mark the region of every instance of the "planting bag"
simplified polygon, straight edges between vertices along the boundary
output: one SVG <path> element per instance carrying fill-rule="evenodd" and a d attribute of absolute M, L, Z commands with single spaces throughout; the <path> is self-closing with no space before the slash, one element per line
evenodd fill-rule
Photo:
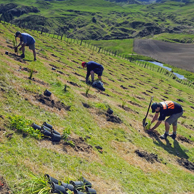
<path fill-rule="evenodd" d="M 101 81 L 94 81 L 92 85 L 93 87 L 99 89 L 103 91 L 105 91 L 105 87 L 104 89 L 103 84 Z"/>

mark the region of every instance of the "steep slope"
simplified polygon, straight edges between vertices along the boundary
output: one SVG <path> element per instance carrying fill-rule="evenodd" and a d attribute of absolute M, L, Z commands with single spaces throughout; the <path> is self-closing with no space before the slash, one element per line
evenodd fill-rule
<path fill-rule="evenodd" d="M 100 194 L 113 193 L 117 194 L 122 193 L 194 193 L 193 179 L 194 173 L 192 166 L 194 159 L 194 133 L 193 129 L 194 123 L 193 103 L 194 89 L 180 83 L 175 79 L 156 71 L 149 70 L 132 62 L 107 54 L 99 53 L 99 49 L 90 46 L 83 43 L 70 40 L 51 35 L 38 33 L 34 31 L 25 30 L 35 37 L 37 48 L 37 62 L 32 61 L 32 53 L 26 48 L 26 59 L 20 59 L 13 51 L 12 41 L 15 31 L 22 30 L 12 25 L 0 23 L 0 67 L 0 114 L 0 142 L 1 164 L 0 173 L 6 180 L 13 193 L 31 193 L 37 189 L 39 185 L 37 182 L 27 182 L 33 180 L 32 174 L 37 177 L 48 174 L 64 182 L 71 180 L 78 180 L 81 175 L 91 181 L 95 190 Z M 172 100 L 179 102 L 183 107 L 185 111 L 178 124 L 178 137 L 176 142 L 169 138 L 165 141 L 159 139 L 157 133 L 149 134 L 141 127 L 152 94 L 155 101 Z M 103 64 L 105 69 L 102 80 L 107 91 L 101 92 L 91 87 L 87 98 L 86 93 L 88 87 L 85 83 L 86 70 L 81 67 L 81 62 L 92 60 Z M 55 129 L 62 134 L 67 135 L 69 130 L 71 138 L 68 143 L 66 138 L 58 144 L 54 144 L 47 138 L 40 140 L 34 138 L 34 133 L 29 134 L 27 130 L 29 124 L 33 122 L 40 125 L 45 121 L 53 125 Z M 51 99 L 44 98 L 43 92 L 47 89 L 52 92 Z M 109 105 L 115 112 L 110 116 L 106 112 Z M 164 131 L 164 124 L 157 129 L 161 135 Z M 62 109 L 56 106 L 57 102 L 63 103 Z M 150 113 L 148 117 L 149 120 L 154 116 Z M 65 86 L 68 91 L 63 91 Z M 4 52 L 8 50 L 8 56 Z M 14 127 L 9 125 L 15 123 Z M 29 79 L 30 74 L 33 79 Z M 53 102 L 48 104 L 49 100 Z"/>

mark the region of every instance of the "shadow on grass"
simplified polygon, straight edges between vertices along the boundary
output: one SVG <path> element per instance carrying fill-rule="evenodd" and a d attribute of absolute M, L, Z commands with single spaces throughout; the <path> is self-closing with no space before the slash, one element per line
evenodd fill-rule
<path fill-rule="evenodd" d="M 25 61 L 31 62 L 35 60 L 22 59 Z"/>
<path fill-rule="evenodd" d="M 187 154 L 186 155 L 185 151 L 183 151 L 179 144 L 177 140 L 174 140 L 174 144 L 173 142 L 174 147 L 172 147 L 172 145 L 167 138 L 166 140 L 165 138 L 166 144 L 162 142 L 160 138 L 157 136 L 155 136 L 154 139 L 154 144 L 161 147 L 169 153 L 174 155 L 178 157 L 187 159 L 189 158 Z"/>

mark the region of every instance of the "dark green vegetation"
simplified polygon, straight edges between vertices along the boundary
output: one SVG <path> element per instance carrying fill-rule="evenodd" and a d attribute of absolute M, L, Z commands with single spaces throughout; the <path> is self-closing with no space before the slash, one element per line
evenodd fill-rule
<path fill-rule="evenodd" d="M 68 37 L 80 39 L 108 40 L 115 39 L 128 39 L 138 37 L 152 37 L 157 34 L 165 33 L 188 34 L 193 34 L 193 11 L 194 5 L 193 1 L 187 2 L 168 1 L 160 3 L 147 5 L 131 4 L 126 4 L 125 6 L 104 0 L 68 0 L 62 1 L 28 0 L 22 1 L 0 0 L 1 5 L 0 8 L 0 12 L 2 20 L 16 24 L 22 27 L 41 30 L 44 25 L 44 31 L 51 33 L 62 34 L 66 34 Z M 193 38 L 191 37 L 188 39 L 180 39 L 184 42 L 193 42 Z M 179 36 L 176 38 L 175 42 L 180 41 Z"/>
<path fill-rule="evenodd" d="M 101 53 L 88 47 L 89 45 L 73 43 L 66 39 L 60 40 L 46 34 L 41 34 L 34 31 L 26 31 L 35 37 L 37 46 L 37 62 L 32 62 L 33 56 L 27 47 L 26 52 L 26 59 L 22 60 L 13 53 L 12 43 L 13 35 L 20 28 L 0 23 L 0 30 L 0 134 L 0 173 L 6 180 L 14 194 L 38 193 L 38 189 L 45 187 L 45 193 L 49 193 L 49 188 L 42 180 L 35 177 L 42 177 L 46 173 L 64 182 L 71 180 L 77 180 L 82 176 L 92 182 L 94 189 L 100 194 L 114 193 L 118 194 L 131 193 L 166 193 L 171 194 L 194 193 L 194 172 L 192 168 L 188 169 L 185 163 L 194 162 L 194 133 L 193 129 L 194 123 L 193 103 L 194 89 L 180 83 L 175 79 L 156 71 L 151 70 L 135 64 L 124 59 Z M 145 116 L 150 99 L 153 94 L 154 101 L 173 100 L 183 105 L 185 111 L 178 124 L 178 138 L 176 142 L 169 138 L 166 142 L 154 136 L 149 135 L 142 129 L 142 121 Z M 102 78 L 106 91 L 100 92 L 91 87 L 88 92 L 88 97 L 85 96 L 88 86 L 84 83 L 86 71 L 81 66 L 81 62 L 90 60 L 96 61 L 104 65 L 105 70 Z M 53 125 L 55 129 L 64 135 L 64 140 L 59 144 L 53 144 L 47 139 L 38 140 L 31 135 L 31 130 L 27 129 L 27 137 L 23 132 L 22 128 L 26 129 L 28 122 L 34 122 L 40 125 L 45 121 Z M 38 98 L 46 89 L 51 90 L 53 102 L 61 101 L 65 105 L 71 109 L 60 109 L 43 104 Z M 139 151 L 147 152 L 156 158 L 151 161 L 147 158 L 139 157 Z M 109 106 L 114 110 L 113 117 L 107 116 L 106 111 Z M 161 135 L 164 131 L 163 123 L 158 129 Z M 31 71 L 25 71 L 29 69 L 34 71 L 31 81 L 29 78 Z M 100 153 L 95 146 L 100 146 L 104 149 Z M 64 144 L 69 135 L 69 145 Z M 80 139 L 84 139 L 81 143 L 76 144 Z M 10 55 L 4 55 L 7 49 Z M 152 118 L 149 113 L 148 120 Z"/>

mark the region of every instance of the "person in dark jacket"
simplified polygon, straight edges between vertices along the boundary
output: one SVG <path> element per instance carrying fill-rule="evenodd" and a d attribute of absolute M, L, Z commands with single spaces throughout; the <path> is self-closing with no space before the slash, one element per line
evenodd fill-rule
<path fill-rule="evenodd" d="M 35 44 L 35 40 L 32 36 L 27 33 L 22 33 L 18 31 L 18 32 L 15 33 L 15 37 L 19 37 L 20 38 L 20 42 L 18 46 L 15 47 L 17 48 L 21 45 L 20 51 L 21 49 L 22 53 L 21 57 L 24 58 L 25 58 L 25 46 L 28 46 L 31 51 L 32 49 L 34 57 L 34 61 L 36 61 L 36 57 Z"/>
<path fill-rule="evenodd" d="M 101 78 L 104 68 L 102 65 L 97 63 L 93 61 L 89 61 L 91 62 L 82 62 L 82 67 L 84 67 L 82 68 L 87 67 L 86 82 L 87 83 L 88 83 L 88 79 L 91 74 L 92 82 L 93 84 L 94 80 L 94 74 L 95 72 L 98 76 L 98 79 L 102 81 L 102 78 Z"/>
<path fill-rule="evenodd" d="M 174 139 L 176 138 L 177 124 L 177 122 L 178 118 L 182 116 L 183 112 L 183 110 L 180 104 L 177 103 L 172 101 L 163 101 L 165 102 L 156 103 L 156 102 L 152 104 L 151 109 L 152 107 L 152 113 L 156 112 L 155 115 L 152 120 L 151 123 L 155 122 L 158 118 L 158 120 L 154 127 L 149 129 L 149 131 L 153 131 L 155 129 L 160 125 L 163 120 L 165 120 L 165 133 L 161 136 L 159 137 L 162 139 L 166 139 L 168 135 Z M 173 132 L 170 136 L 169 134 L 169 130 L 171 123 L 173 126 Z M 166 120 L 165 119 L 166 116 L 169 116 Z M 159 116 L 160 113 L 160 118 Z"/>

